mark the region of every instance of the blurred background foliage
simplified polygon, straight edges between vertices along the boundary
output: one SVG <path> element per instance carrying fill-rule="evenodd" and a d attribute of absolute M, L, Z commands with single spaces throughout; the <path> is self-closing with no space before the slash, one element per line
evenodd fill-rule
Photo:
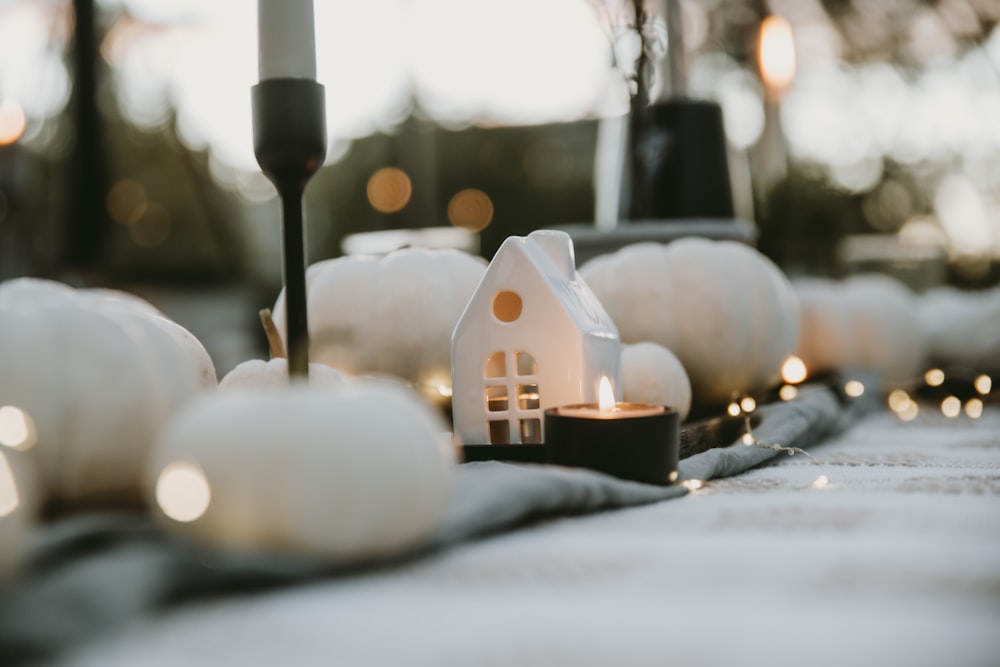
<path fill-rule="evenodd" d="M 858 254 L 886 252 L 890 264 L 901 247 L 932 248 L 941 261 L 943 279 L 966 286 L 984 286 L 1000 280 L 1000 5 L 990 0 L 685 0 L 682 4 L 691 96 L 717 100 L 723 108 L 734 167 L 747 195 L 739 214 L 756 219 L 760 248 L 792 273 L 837 275 L 861 264 Z M 249 88 L 257 80 L 254 2 L 178 0 L 0 0 L 0 277 L 39 275 L 103 284 L 250 285 L 268 302 L 280 286 L 278 211 L 271 185 L 256 171 L 250 143 Z M 306 192 L 311 258 L 339 256 L 345 236 L 361 232 L 455 226 L 473 230 L 480 252 L 488 258 L 504 238 L 540 227 L 592 220 L 600 119 L 621 115 L 628 109 L 630 68 L 637 54 L 633 4 L 624 0 L 476 1 L 402 0 L 383 3 L 316 3 L 320 78 L 328 90 L 329 160 Z M 778 99 L 769 99 L 757 60 L 761 22 L 773 13 L 789 20 L 795 39 L 795 78 Z M 764 179 L 759 153 L 775 149 L 782 167 Z M 767 124 L 779 127 L 776 147 L 766 148 Z M 879 237 L 881 245 L 858 244 L 857 237 Z"/>

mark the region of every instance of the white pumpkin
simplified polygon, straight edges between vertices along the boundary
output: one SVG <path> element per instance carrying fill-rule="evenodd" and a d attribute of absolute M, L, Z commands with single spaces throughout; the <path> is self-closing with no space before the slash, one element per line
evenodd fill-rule
<path fill-rule="evenodd" d="M 455 453 L 444 444 L 445 423 L 413 392 L 388 384 L 357 381 L 337 390 L 296 384 L 283 391 L 255 390 L 216 393 L 196 401 L 173 420 L 160 439 L 150 472 L 150 488 L 155 490 L 159 517 L 170 532 L 210 546 L 226 550 L 294 553 L 338 564 L 386 557 L 414 547 L 425 541 L 442 519 L 450 493 Z"/>
<path fill-rule="evenodd" d="M 613 318 L 624 343 L 647 341 L 657 342 L 675 353 L 689 374 L 695 403 L 718 404 L 730 400 L 734 394 L 750 393 L 776 383 L 784 360 L 794 351 L 798 336 L 798 304 L 788 279 L 768 258 L 749 246 L 729 241 L 713 241 L 693 237 L 682 238 L 667 245 L 640 243 L 594 259 L 583 266 L 580 273 Z"/>
<path fill-rule="evenodd" d="M 24 559 L 27 540 L 34 525 L 39 503 L 36 495 L 35 482 L 36 476 L 34 471 L 30 469 L 30 462 L 25 454 L 0 446 L 0 581 L 15 571 Z M 0 415 L 0 443 L 4 437 L 3 429 L 13 427 L 5 422 L 4 416 Z"/>
<path fill-rule="evenodd" d="M 802 359 L 810 374 L 830 370 L 849 371 L 856 368 L 877 371 L 886 386 L 891 387 L 909 383 L 919 375 L 926 361 L 926 346 L 918 319 L 915 295 L 897 279 L 882 274 L 860 274 L 839 282 L 821 279 L 804 279 L 795 283 L 801 306 L 801 335 L 796 355 Z"/>
<path fill-rule="evenodd" d="M 270 349 L 271 357 L 269 361 L 254 359 L 242 362 L 228 372 L 219 383 L 219 391 L 225 391 L 255 387 L 269 387 L 276 388 L 287 387 L 290 381 L 286 351 L 269 309 L 265 309 L 260 312 L 260 318 L 266 334 Z M 340 371 L 324 364 L 309 362 L 309 384 L 321 386 L 338 386 L 346 380 Z"/>
<path fill-rule="evenodd" d="M 887 275 L 877 274 L 854 275 L 843 282 L 843 289 L 852 315 L 855 349 L 854 366 L 878 370 L 885 385 L 891 387 L 909 384 L 921 375 L 926 359 L 926 346 L 919 322 L 915 295 L 900 281 Z"/>
<path fill-rule="evenodd" d="M 195 337 L 136 297 L 108 290 L 75 290 L 58 282 L 24 278 L 0 283 L 0 400 L 0 406 L 12 406 L 23 412 L 33 434 L 31 443 L 26 443 L 44 481 L 44 493 L 61 500 L 137 497 L 146 457 L 158 429 L 179 406 L 201 390 L 215 385 L 215 370 L 210 358 Z"/>
<path fill-rule="evenodd" d="M 621 383 L 623 400 L 627 402 L 663 405 L 673 408 L 679 415 L 680 421 L 684 421 L 690 411 L 692 395 L 690 381 L 683 366 L 677 357 L 668 349 L 656 343 L 644 342 L 623 346 L 621 356 Z"/>
<path fill-rule="evenodd" d="M 241 362 L 221 379 L 218 387 L 220 391 L 242 390 L 248 388 L 281 388 L 289 385 L 287 358 L 277 357 L 268 360 L 254 359 Z M 338 370 L 322 364 L 310 362 L 309 367 L 308 383 L 315 386 L 337 386 L 345 381 L 345 376 Z"/>
<path fill-rule="evenodd" d="M 840 283 L 828 279 L 810 278 L 793 281 L 800 305 L 800 335 L 796 355 L 803 361 L 810 376 L 827 371 L 846 370 L 857 365 L 858 347 L 854 312 Z"/>
<path fill-rule="evenodd" d="M 450 342 L 453 329 L 485 271 L 485 261 L 460 251 L 411 248 L 394 252 L 384 257 L 346 256 L 313 264 L 307 271 L 307 302 L 310 338 L 310 359 L 356 375 L 366 373 L 384 373 L 398 376 L 418 385 L 426 383 L 428 377 L 450 377 Z M 284 295 L 282 291 L 273 307 L 274 319 L 286 340 Z"/>
<path fill-rule="evenodd" d="M 928 291 L 919 298 L 918 316 L 930 356 L 934 362 L 943 365 L 960 365 L 979 370 L 1000 370 L 1000 287 L 982 291 L 968 292 L 949 287 L 942 287 Z"/>

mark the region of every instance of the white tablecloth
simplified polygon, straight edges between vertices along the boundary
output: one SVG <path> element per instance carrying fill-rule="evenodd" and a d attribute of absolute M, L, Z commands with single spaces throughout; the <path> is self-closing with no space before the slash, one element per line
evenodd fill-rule
<path fill-rule="evenodd" d="M 799 454 L 729 479 L 712 482 L 690 496 L 641 507 L 552 522 L 460 546 L 389 571 L 364 576 L 320 581 L 262 594 L 189 604 L 152 619 L 134 623 L 75 652 L 60 664 L 80 667 L 184 665 L 297 666 L 324 665 L 824 665 L 991 666 L 1000 662 L 1000 411 L 988 411 L 981 420 L 923 417 L 906 424 L 885 413 L 874 414 L 843 435 L 812 449 L 819 465 Z"/>

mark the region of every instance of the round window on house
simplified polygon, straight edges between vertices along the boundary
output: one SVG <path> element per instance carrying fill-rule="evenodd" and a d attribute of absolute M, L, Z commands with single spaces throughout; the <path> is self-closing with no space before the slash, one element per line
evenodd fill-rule
<path fill-rule="evenodd" d="M 493 299 L 492 308 L 494 316 L 502 322 L 509 323 L 516 321 L 520 316 L 522 312 L 522 301 L 519 295 L 513 291 L 505 290 L 497 293 Z"/>

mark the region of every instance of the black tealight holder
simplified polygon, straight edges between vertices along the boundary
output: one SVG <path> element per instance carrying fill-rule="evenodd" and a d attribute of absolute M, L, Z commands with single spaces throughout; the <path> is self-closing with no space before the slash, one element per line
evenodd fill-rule
<path fill-rule="evenodd" d="M 306 298 L 306 242 L 303 221 L 303 197 L 306 184 L 323 163 L 326 154 L 325 87 L 311 79 L 277 78 L 264 80 L 252 88 L 253 138 L 256 158 L 264 174 L 275 186 L 282 202 L 283 268 L 285 294 L 288 365 L 290 375 L 307 376 L 309 343 Z"/>
<path fill-rule="evenodd" d="M 545 453 L 547 463 L 591 469 L 628 480 L 657 485 L 670 485 L 676 480 L 679 455 L 679 414 L 670 408 L 656 414 L 615 419 L 590 418 L 561 414 L 559 408 L 551 408 L 544 412 Z"/>

